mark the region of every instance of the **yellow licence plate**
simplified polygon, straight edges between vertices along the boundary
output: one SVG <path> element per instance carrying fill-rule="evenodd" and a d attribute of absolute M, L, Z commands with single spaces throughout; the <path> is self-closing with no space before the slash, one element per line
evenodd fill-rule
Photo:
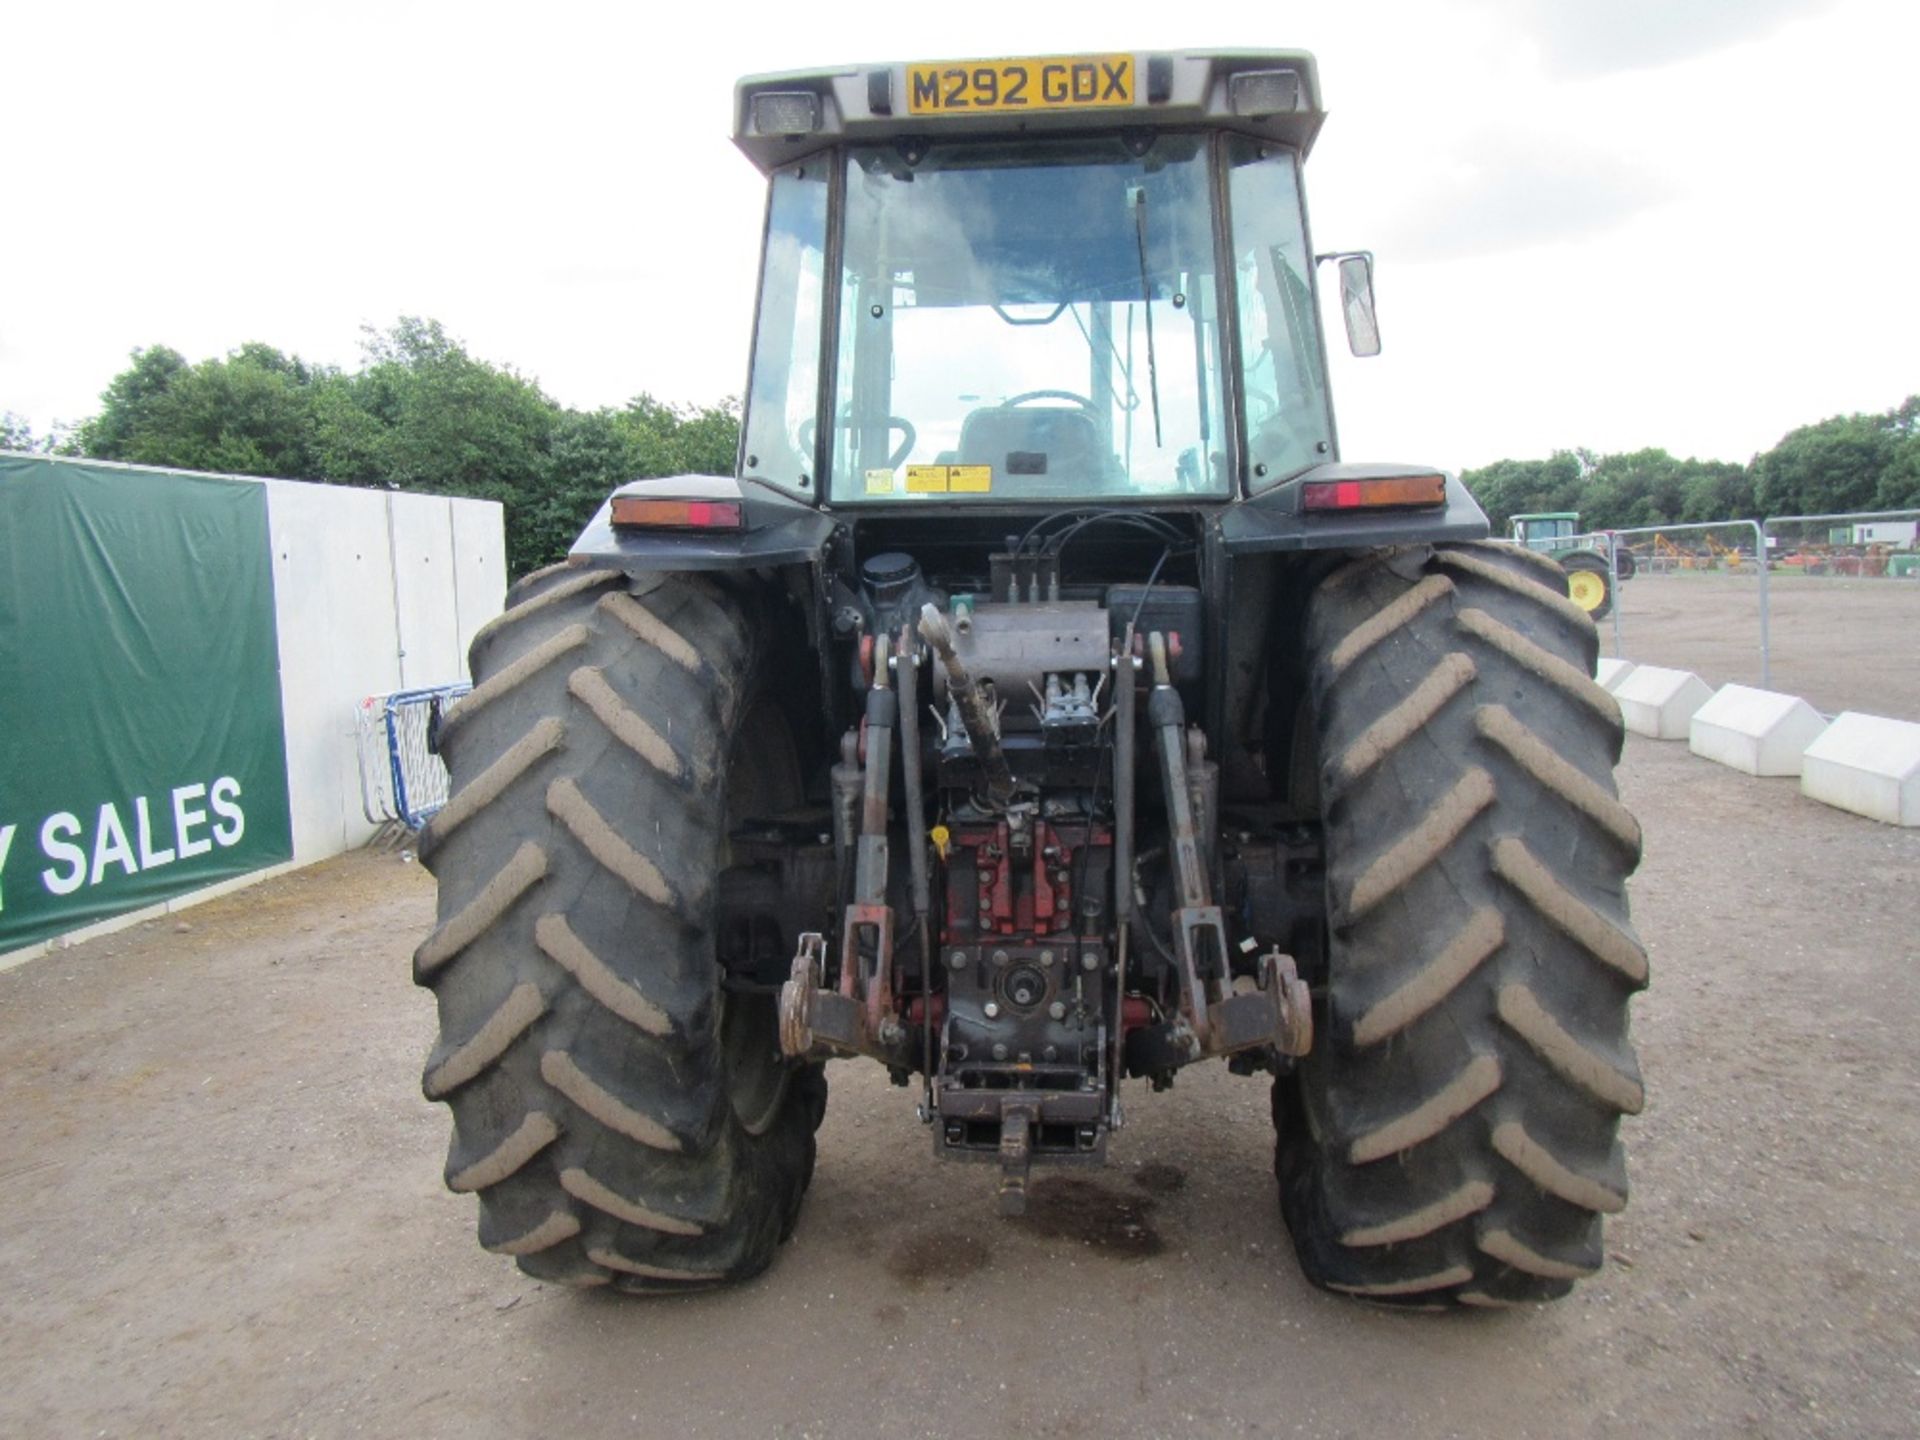
<path fill-rule="evenodd" d="M 954 62 L 907 66 L 909 111 L 914 116 L 1054 110 L 1131 106 L 1135 104 L 1135 64 L 1131 54 Z"/>

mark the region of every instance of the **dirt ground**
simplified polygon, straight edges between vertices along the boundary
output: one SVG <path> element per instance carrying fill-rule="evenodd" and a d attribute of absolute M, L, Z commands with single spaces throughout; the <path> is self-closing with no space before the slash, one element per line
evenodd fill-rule
<path fill-rule="evenodd" d="M 1771 689 L 1798 695 L 1829 715 L 1847 708 L 1920 722 L 1920 579 L 1812 578 L 1775 569 L 1769 576 Z M 1637 662 L 1691 669 L 1716 687 L 1729 681 L 1760 685 L 1757 571 L 1749 567 L 1743 575 L 1720 572 L 1641 574 L 1616 589 L 1620 613 L 1618 653 Z M 1604 653 L 1616 654 L 1612 616 L 1599 622 Z"/>
<path fill-rule="evenodd" d="M 433 1006 L 408 980 L 408 952 L 431 918 L 430 880 L 398 855 L 353 855 L 167 920 L 58 953 L 0 976 L 0 1433 L 12 1436 L 981 1436 L 1232 1435 L 1381 1436 L 1911 1436 L 1920 1407 L 1920 884 L 1920 832 L 1893 831 L 1801 799 L 1791 782 L 1750 780 L 1654 742 L 1632 742 L 1622 781 L 1649 834 L 1634 904 L 1656 971 L 1635 1019 L 1650 1108 L 1626 1126 L 1635 1199 L 1609 1231 L 1613 1264 L 1569 1300 L 1537 1311 L 1439 1316 L 1393 1314 L 1310 1290 L 1298 1275 L 1276 1212 L 1264 1085 L 1209 1068 L 1157 1097 L 1135 1083 L 1110 1170 L 1048 1183 L 1029 1223 L 996 1219 L 987 1169 L 936 1164 L 911 1102 L 875 1068 L 836 1064 L 817 1177 L 799 1233 L 772 1271 L 748 1288 L 651 1304 L 543 1288 L 473 1242 L 473 1202 L 441 1187 L 447 1117 L 417 1090 Z"/>

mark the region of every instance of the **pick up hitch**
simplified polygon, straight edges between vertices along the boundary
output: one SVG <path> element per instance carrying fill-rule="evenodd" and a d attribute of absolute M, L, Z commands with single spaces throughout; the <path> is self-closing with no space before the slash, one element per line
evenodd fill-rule
<path fill-rule="evenodd" d="M 889 684 L 888 641 L 882 636 L 876 646 L 873 682 L 867 695 L 864 771 L 859 830 L 854 855 L 854 895 L 844 914 L 837 990 L 824 988 L 825 940 L 818 932 L 803 934 L 778 1006 L 782 1052 L 794 1058 L 835 1054 L 864 1054 L 897 1068 L 907 1061 L 907 1035 L 895 1015 L 893 984 L 894 917 L 886 895 L 889 865 L 888 800 L 894 730 L 899 718 L 898 701 Z"/>
<path fill-rule="evenodd" d="M 1196 814 L 1206 804 L 1207 788 L 1196 784 L 1195 769 L 1204 763 L 1204 737 L 1187 733 L 1182 699 L 1171 683 L 1166 637 L 1157 631 L 1147 637 L 1154 678 L 1147 705 L 1171 837 L 1172 870 L 1177 904 L 1171 916 L 1175 966 L 1180 992 L 1180 1012 L 1173 1021 L 1134 1032 L 1126 1046 L 1129 1074 L 1156 1073 L 1196 1060 L 1267 1046 L 1288 1057 L 1303 1055 L 1312 1047 L 1311 998 L 1290 957 L 1273 950 L 1259 957 L 1252 989 L 1232 982 L 1223 911 L 1212 902 L 1210 869 Z M 1217 824 L 1217 815 L 1206 815 L 1207 827 Z"/>

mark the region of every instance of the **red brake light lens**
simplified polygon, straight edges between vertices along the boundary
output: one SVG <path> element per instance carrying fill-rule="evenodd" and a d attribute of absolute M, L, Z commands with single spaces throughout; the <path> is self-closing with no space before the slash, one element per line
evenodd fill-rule
<path fill-rule="evenodd" d="M 742 504 L 737 501 L 686 500 L 617 495 L 611 502 L 611 521 L 616 526 L 659 529 L 740 530 L 744 524 Z"/>
<path fill-rule="evenodd" d="M 1302 492 L 1302 508 L 1308 511 L 1336 511 L 1369 508 L 1437 506 L 1445 503 L 1445 478 L 1442 473 L 1379 478 L 1305 482 Z"/>

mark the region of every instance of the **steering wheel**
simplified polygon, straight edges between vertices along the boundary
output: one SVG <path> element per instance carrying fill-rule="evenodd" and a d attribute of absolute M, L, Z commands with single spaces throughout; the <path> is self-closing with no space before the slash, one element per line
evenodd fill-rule
<path fill-rule="evenodd" d="M 917 441 L 917 432 L 912 423 L 903 417 L 888 416 L 886 422 L 889 431 L 897 429 L 903 432 L 903 439 L 899 446 L 888 455 L 887 469 L 897 468 L 912 451 Z M 799 448 L 804 455 L 812 456 L 816 431 L 815 420 L 809 419 L 801 423 L 797 431 Z M 858 427 L 852 423 L 848 412 L 843 410 L 839 420 L 839 428 L 852 430 Z"/>
<path fill-rule="evenodd" d="M 1060 389 L 1039 389 L 1016 395 L 1003 402 L 1001 408 L 1010 409 L 1034 400 L 1051 399 L 1068 401 L 1088 411 L 1097 413 L 1099 408 L 1091 398 L 1077 393 Z"/>

